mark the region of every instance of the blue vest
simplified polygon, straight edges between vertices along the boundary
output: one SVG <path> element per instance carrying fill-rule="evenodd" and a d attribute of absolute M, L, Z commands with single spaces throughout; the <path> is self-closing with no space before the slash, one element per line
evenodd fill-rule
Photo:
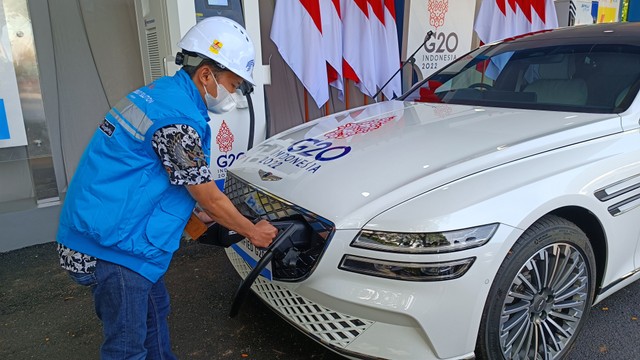
<path fill-rule="evenodd" d="M 152 147 L 151 140 L 156 130 L 170 124 L 185 124 L 195 129 L 201 137 L 204 153 L 209 164 L 211 133 L 206 107 L 195 85 L 187 73 L 182 70 L 172 77 L 164 77 L 129 94 L 107 113 L 104 121 L 96 131 L 82 156 L 77 169 L 69 186 L 61 213 L 57 241 L 76 251 L 124 266 L 155 282 L 166 272 L 174 251 L 178 249 L 182 232 L 196 203 L 184 186 L 171 185 L 166 171 Z"/>

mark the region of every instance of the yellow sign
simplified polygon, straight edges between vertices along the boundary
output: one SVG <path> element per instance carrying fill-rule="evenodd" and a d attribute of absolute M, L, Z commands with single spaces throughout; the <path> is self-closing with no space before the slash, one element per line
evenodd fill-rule
<path fill-rule="evenodd" d="M 619 21 L 618 17 L 620 8 L 620 0 L 599 0 L 598 8 L 597 23 L 604 23 L 617 22 Z"/>

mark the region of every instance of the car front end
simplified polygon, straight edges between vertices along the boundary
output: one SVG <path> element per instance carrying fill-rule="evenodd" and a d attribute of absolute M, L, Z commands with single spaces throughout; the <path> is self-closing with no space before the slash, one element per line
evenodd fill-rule
<path fill-rule="evenodd" d="M 225 249 L 228 257 L 243 280 L 261 271 L 249 286 L 268 306 L 303 333 L 336 352 L 350 358 L 391 359 L 471 359 L 479 350 L 490 358 L 560 358 L 567 354 L 600 285 L 604 293 L 634 270 L 634 240 L 623 244 L 617 240 L 633 233 L 631 217 L 640 196 L 619 200 L 636 193 L 638 144 L 633 128 L 626 128 L 625 120 L 638 112 L 640 77 L 611 82 L 607 99 L 589 97 L 589 82 L 577 77 L 576 62 L 594 74 L 608 61 L 638 62 L 637 45 L 628 44 L 640 30 L 619 25 L 621 44 L 607 37 L 614 45 L 593 46 L 591 36 L 575 37 L 559 31 L 480 48 L 417 85 L 399 100 L 378 103 L 321 118 L 280 133 L 246 153 L 228 172 L 224 191 L 237 208 L 249 219 L 267 219 L 273 223 L 300 224 L 305 235 L 281 246 L 264 261 L 265 252 L 244 240 Z M 489 70 L 476 75 L 481 64 L 486 71 L 494 57 L 503 61 L 497 78 Z M 609 27 L 584 30 L 603 37 L 610 36 Z M 593 82 L 599 90 L 608 83 Z"/>
<path fill-rule="evenodd" d="M 311 222 L 319 238 L 326 240 L 321 246 L 309 251 L 293 266 L 276 260 L 272 262 L 273 280 L 257 277 L 252 290 L 274 311 L 305 334 L 334 351 L 351 358 L 410 359 L 422 358 L 449 359 L 472 358 L 475 344 L 475 332 L 482 312 L 483 302 L 476 300 L 485 298 L 498 264 L 496 255 L 504 253 L 504 242 L 495 239 L 515 239 L 521 234 L 521 230 L 506 226 L 491 225 L 484 236 L 492 235 L 493 241 L 482 246 L 459 252 L 424 254 L 410 254 L 383 252 L 350 246 L 354 241 L 363 236 L 360 229 L 336 229 L 334 224 L 308 211 L 247 183 L 230 173 L 228 178 L 231 200 L 242 209 L 244 202 L 243 195 L 257 193 L 268 212 L 264 215 L 272 221 L 293 216 L 301 216 Z M 231 246 L 226 251 L 232 264 L 244 279 L 252 269 L 246 254 L 239 246 Z"/>

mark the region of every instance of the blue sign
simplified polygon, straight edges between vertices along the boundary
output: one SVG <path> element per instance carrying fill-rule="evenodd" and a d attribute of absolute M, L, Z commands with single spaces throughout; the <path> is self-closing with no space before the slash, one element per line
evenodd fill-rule
<path fill-rule="evenodd" d="M 627 20 L 631 22 L 640 22 L 640 0 L 629 0 Z"/>
<path fill-rule="evenodd" d="M 592 1 L 592 3 L 591 14 L 593 19 L 593 23 L 595 23 L 597 22 L 597 18 L 599 5 L 599 1 Z"/>
<path fill-rule="evenodd" d="M 10 139 L 10 135 L 9 130 L 7 117 L 3 99 L 0 99 L 0 140 L 5 140 Z"/>

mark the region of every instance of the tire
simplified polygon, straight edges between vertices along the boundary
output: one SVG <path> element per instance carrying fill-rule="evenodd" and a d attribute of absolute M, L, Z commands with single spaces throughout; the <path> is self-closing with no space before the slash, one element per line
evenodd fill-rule
<path fill-rule="evenodd" d="M 499 268 L 486 301 L 479 331 L 476 353 L 481 359 L 561 359 L 567 354 L 585 322 L 592 303 L 595 289 L 595 260 L 590 242 L 585 234 L 574 224 L 558 216 L 547 215 L 536 222 L 518 239 Z"/>

